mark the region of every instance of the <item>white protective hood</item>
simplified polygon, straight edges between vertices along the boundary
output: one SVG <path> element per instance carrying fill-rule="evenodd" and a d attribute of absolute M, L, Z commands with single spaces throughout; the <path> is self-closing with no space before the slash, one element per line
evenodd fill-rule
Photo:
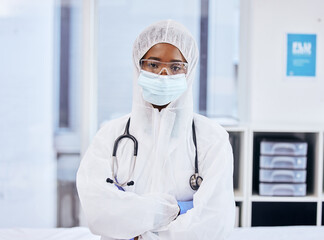
<path fill-rule="evenodd" d="M 202 116 L 193 113 L 192 85 L 198 58 L 198 50 L 194 39 L 184 26 L 171 20 L 156 23 L 148 27 L 139 35 L 134 44 L 133 55 L 135 70 L 132 112 L 126 116 L 109 122 L 99 130 L 81 162 L 77 177 L 77 186 L 82 206 L 91 231 L 96 234 L 101 235 L 103 240 L 114 239 L 130 239 L 138 235 L 142 239 L 195 240 L 225 239 L 233 227 L 234 223 L 234 201 L 232 175 L 233 167 L 232 151 L 228 139 L 228 133 L 217 124 Z M 151 47 L 158 43 L 168 43 L 177 47 L 181 52 L 188 63 L 187 79 L 188 83 L 188 89 L 180 98 L 170 104 L 160 112 L 142 99 L 141 88 L 136 82 L 140 72 L 139 61 Z M 125 192 L 118 190 L 116 186 L 105 181 L 107 177 L 112 178 L 111 167 L 111 158 L 114 141 L 119 136 L 123 134 L 128 117 L 131 117 L 130 132 L 138 141 L 138 154 L 134 174 L 131 179 L 136 183 L 132 186 L 125 186 Z M 133 145 L 132 141 L 127 139 L 120 142 L 117 153 L 118 164 L 117 178 L 120 183 L 128 180 L 130 167 L 132 165 Z M 199 174 L 205 179 L 197 192 L 190 188 L 189 179 L 194 172 L 195 149 L 192 138 L 192 119 L 196 126 L 199 167 Z M 176 201 L 193 200 L 194 207 L 185 214 L 177 217 L 179 209 Z"/>
<path fill-rule="evenodd" d="M 133 61 L 135 68 L 133 86 L 133 97 L 132 114 L 131 112 L 133 130 L 142 134 L 143 130 L 150 135 L 155 128 L 154 125 L 154 114 L 157 114 L 157 109 L 154 109 L 151 104 L 145 101 L 142 96 L 142 90 L 137 81 L 140 71 L 139 61 L 151 47 L 158 43 L 168 43 L 173 45 L 178 48 L 188 63 L 188 70 L 186 75 L 187 81 L 187 90 L 176 100 L 168 105 L 163 111 L 163 117 L 168 123 L 168 130 L 166 134 L 172 134 L 172 137 L 179 138 L 181 134 L 184 134 L 190 132 L 191 124 L 193 117 L 193 104 L 192 87 L 198 60 L 198 49 L 195 40 L 187 29 L 179 23 L 171 20 L 166 20 L 155 23 L 145 29 L 137 38 L 134 43 L 133 50 Z M 165 136 L 166 144 L 171 136 Z"/>

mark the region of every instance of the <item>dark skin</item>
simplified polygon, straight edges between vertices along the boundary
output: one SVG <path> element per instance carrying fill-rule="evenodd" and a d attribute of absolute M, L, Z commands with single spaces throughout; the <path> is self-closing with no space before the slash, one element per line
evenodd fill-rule
<path fill-rule="evenodd" d="M 149 49 L 143 57 L 142 59 L 150 59 L 157 60 L 163 62 L 187 62 L 178 48 L 170 44 L 166 43 L 158 43 Z M 158 109 L 160 111 L 169 105 L 169 102 L 168 104 L 161 106 L 159 106 L 152 104 L 153 107 Z M 160 75 L 167 75 L 167 71 L 163 71 Z"/>

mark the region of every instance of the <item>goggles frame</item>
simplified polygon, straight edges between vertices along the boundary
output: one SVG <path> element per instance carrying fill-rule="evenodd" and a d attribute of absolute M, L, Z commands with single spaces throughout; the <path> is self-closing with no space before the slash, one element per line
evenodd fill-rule
<path fill-rule="evenodd" d="M 187 72 L 188 67 L 188 63 L 175 61 L 176 62 L 162 62 L 157 60 L 149 59 L 141 59 L 140 62 L 140 66 L 141 70 L 147 71 L 153 73 L 160 75 L 164 72 L 164 69 L 168 76 L 169 75 L 186 74 Z"/>

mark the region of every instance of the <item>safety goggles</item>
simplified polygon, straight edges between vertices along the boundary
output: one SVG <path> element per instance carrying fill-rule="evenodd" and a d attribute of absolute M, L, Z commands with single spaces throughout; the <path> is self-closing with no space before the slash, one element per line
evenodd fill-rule
<path fill-rule="evenodd" d="M 141 59 L 140 62 L 141 69 L 145 71 L 151 72 L 157 74 L 162 74 L 164 70 L 169 75 L 184 74 L 188 73 L 187 72 L 188 63 L 182 62 L 161 62 L 157 60 L 145 59 Z"/>

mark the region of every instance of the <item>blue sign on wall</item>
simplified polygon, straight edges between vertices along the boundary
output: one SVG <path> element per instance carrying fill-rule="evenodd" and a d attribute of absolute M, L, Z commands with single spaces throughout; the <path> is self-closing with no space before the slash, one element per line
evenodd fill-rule
<path fill-rule="evenodd" d="M 287 34 L 287 67 L 286 76 L 293 76 L 316 77 L 316 34 Z"/>

